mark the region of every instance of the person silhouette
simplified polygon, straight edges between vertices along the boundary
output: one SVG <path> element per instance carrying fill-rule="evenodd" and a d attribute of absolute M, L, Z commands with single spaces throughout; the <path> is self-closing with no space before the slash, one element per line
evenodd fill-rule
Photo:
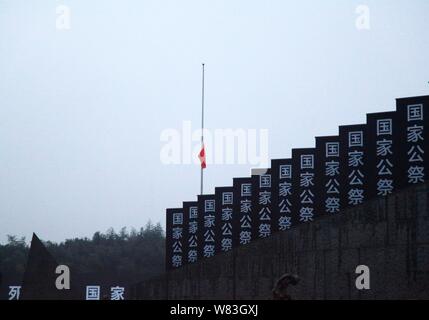
<path fill-rule="evenodd" d="M 285 274 L 280 277 L 280 278 L 276 283 L 272 291 L 274 300 L 292 300 L 291 296 L 287 293 L 287 289 L 289 285 L 293 285 L 294 286 L 298 284 L 299 280 L 300 280 L 298 276 L 293 274 Z"/>

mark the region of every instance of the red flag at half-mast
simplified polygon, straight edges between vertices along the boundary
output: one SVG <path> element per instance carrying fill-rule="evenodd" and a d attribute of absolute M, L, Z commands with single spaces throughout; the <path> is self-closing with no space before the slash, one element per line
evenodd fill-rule
<path fill-rule="evenodd" d="M 206 166 L 206 162 L 205 147 L 203 143 L 202 148 L 198 156 L 199 159 L 201 163 L 201 168 L 204 169 L 208 166 Z"/>

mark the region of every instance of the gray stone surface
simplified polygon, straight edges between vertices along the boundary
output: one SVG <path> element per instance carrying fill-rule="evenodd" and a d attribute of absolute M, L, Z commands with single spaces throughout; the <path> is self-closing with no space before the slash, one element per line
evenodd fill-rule
<path fill-rule="evenodd" d="M 276 280 L 284 273 L 297 273 L 301 278 L 300 284 L 290 289 L 291 296 L 295 299 L 429 299 L 429 182 L 415 187 L 400 191 L 386 198 L 372 200 L 359 207 L 343 210 L 340 215 L 323 217 L 310 224 L 298 226 L 289 231 L 276 234 L 269 239 L 259 240 L 231 252 L 214 257 L 169 273 L 156 279 L 140 283 L 136 288 L 137 299 L 271 299 L 271 291 Z M 363 292 L 355 288 L 356 267 L 362 264 L 370 268 L 371 289 Z"/>

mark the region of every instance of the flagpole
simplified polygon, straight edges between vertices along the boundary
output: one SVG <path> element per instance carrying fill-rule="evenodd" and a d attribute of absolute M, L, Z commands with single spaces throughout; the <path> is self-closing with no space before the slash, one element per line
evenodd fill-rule
<path fill-rule="evenodd" d="M 206 64 L 202 63 L 202 109 L 201 128 L 201 143 L 203 149 L 204 147 L 204 79 L 205 65 Z M 204 174 L 204 170 L 202 166 L 201 167 L 201 181 L 200 190 L 202 196 L 203 194 L 203 188 Z"/>

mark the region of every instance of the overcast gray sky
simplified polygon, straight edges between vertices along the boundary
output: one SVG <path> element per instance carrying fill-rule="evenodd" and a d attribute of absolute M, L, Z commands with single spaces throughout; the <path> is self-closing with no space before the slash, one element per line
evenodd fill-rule
<path fill-rule="evenodd" d="M 60 241 L 72 237 L 91 236 L 94 232 L 114 228 L 143 226 L 149 219 L 164 224 L 165 208 L 180 206 L 183 200 L 194 200 L 199 190 L 199 165 L 165 165 L 160 162 L 161 132 L 168 128 L 181 129 L 183 120 L 191 120 L 194 130 L 200 126 L 200 94 L 201 62 L 206 62 L 206 124 L 208 128 L 269 129 L 269 158 L 289 157 L 292 147 L 313 147 L 315 136 L 337 134 L 338 125 L 364 122 L 366 112 L 394 110 L 395 97 L 429 94 L 429 36 L 429 0 L 334 1 L 178 0 L 90 0 L 39 1 L 33 0 L 0 0 L 0 242 L 5 242 L 7 233 L 29 237 L 34 230 L 44 240 Z M 230 185 L 233 177 L 248 175 L 252 165 L 210 165 L 206 171 L 206 191 L 212 192 L 215 186 Z M 357 6 L 364 4 L 370 9 L 370 30 L 356 29 Z M 70 6 L 70 30 L 58 30 L 56 8 L 60 5 Z"/>

